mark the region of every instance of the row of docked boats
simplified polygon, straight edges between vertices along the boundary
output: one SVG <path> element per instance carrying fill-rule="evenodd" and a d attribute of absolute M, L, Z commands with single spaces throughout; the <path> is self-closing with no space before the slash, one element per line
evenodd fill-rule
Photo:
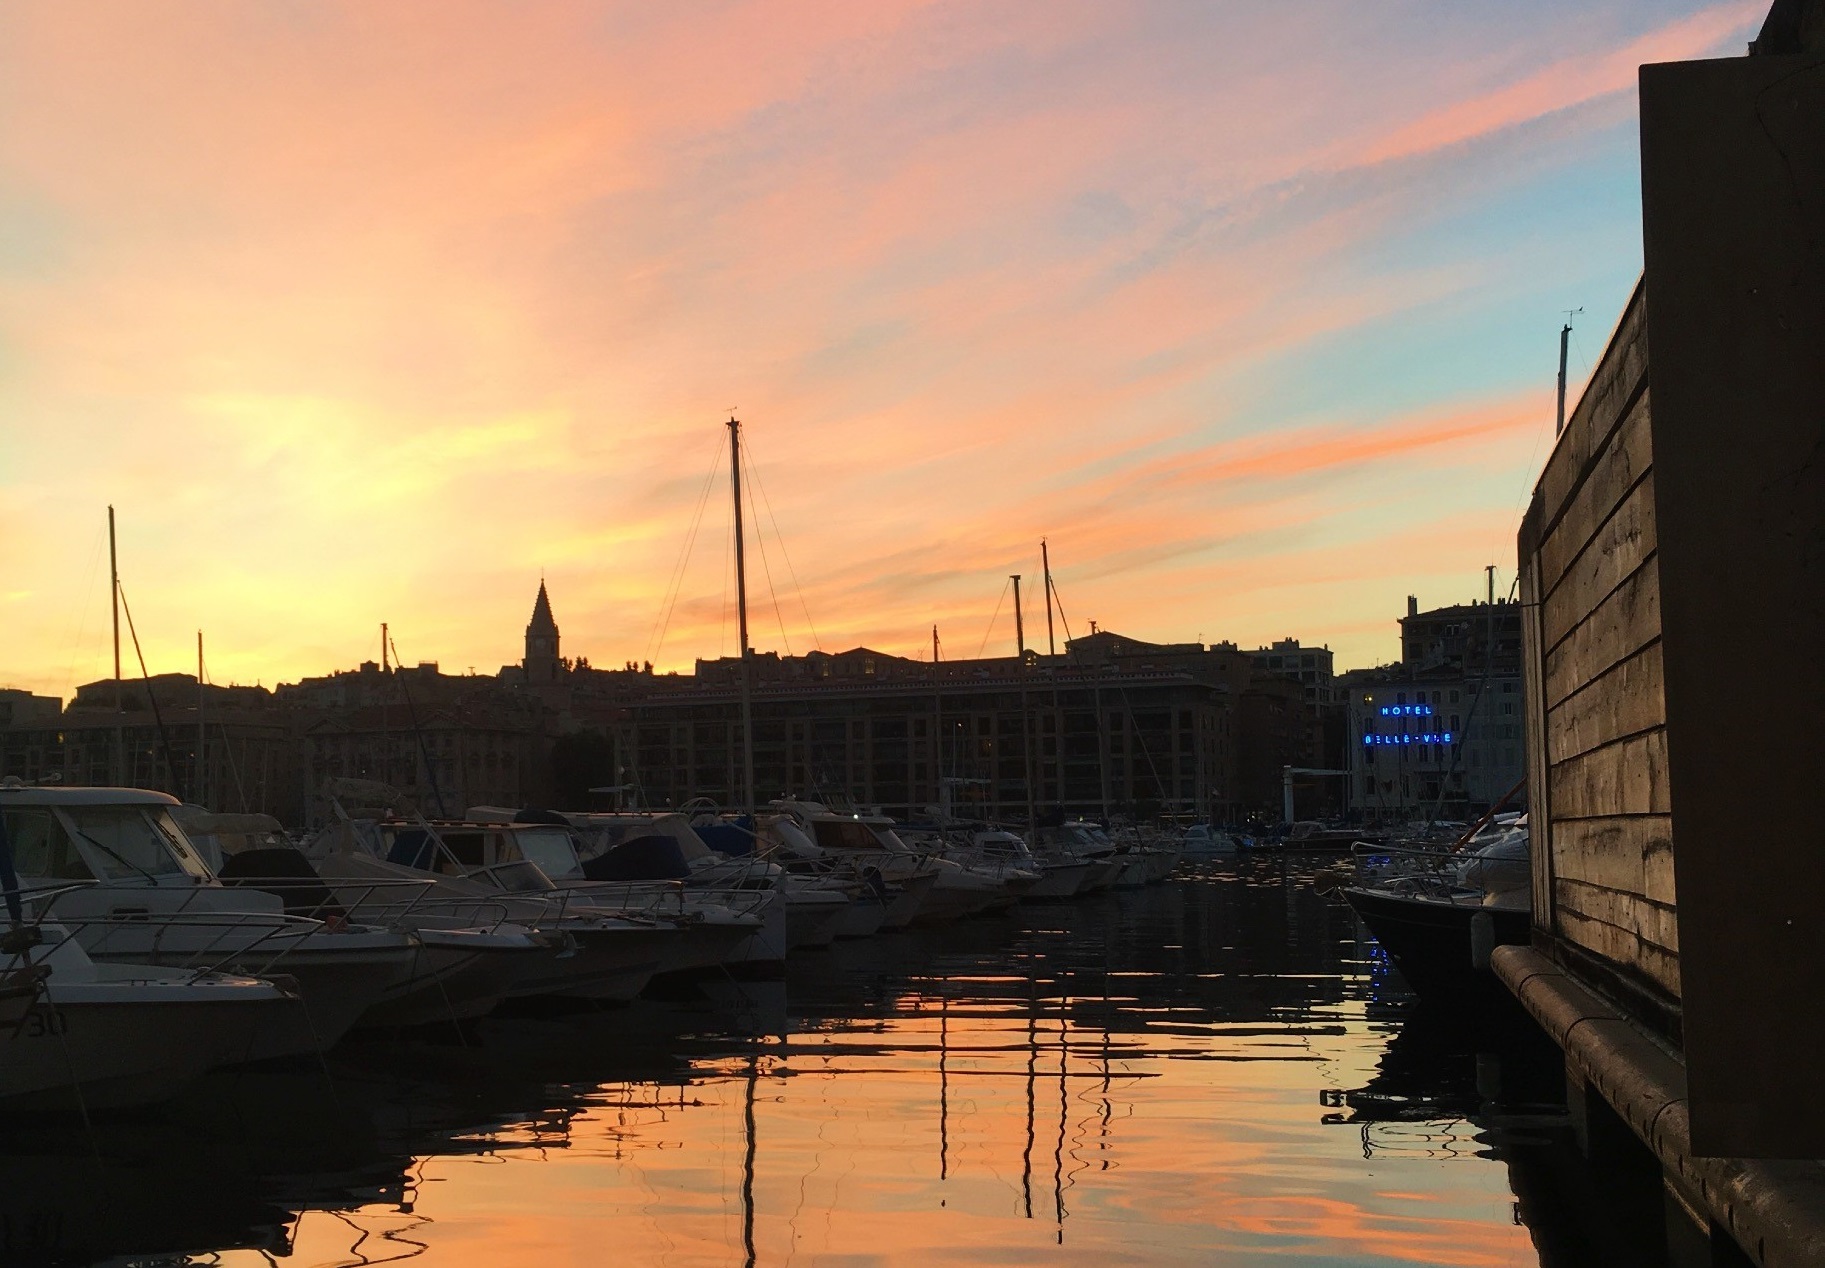
<path fill-rule="evenodd" d="M 437 820 L 332 795 L 335 818 L 312 836 L 293 838 L 266 816 L 213 814 L 154 791 L 0 785 L 0 880 L 9 914 L 0 943 L 0 1098 L 12 1105 L 91 1108 L 160 1100 L 211 1068 L 320 1054 L 353 1030 L 463 1023 L 524 1001 L 627 1002 L 662 974 L 777 972 L 792 952 L 914 925 L 944 923 L 1034 900 L 1054 900 L 1164 880 L 1183 852 L 1179 837 L 1116 839 L 1093 823 L 1067 823 L 1025 835 L 990 825 L 913 824 L 803 801 L 776 801 L 751 819 L 708 811 L 578 813 L 473 806 L 461 819 Z"/>

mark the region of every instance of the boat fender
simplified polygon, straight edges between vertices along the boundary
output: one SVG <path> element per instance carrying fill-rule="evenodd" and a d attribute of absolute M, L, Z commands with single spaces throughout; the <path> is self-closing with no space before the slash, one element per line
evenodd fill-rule
<path fill-rule="evenodd" d="M 1318 894 L 1327 896 L 1337 891 L 1342 885 L 1346 878 L 1334 869 L 1327 868 L 1317 871 L 1311 878 L 1312 887 Z"/>
<path fill-rule="evenodd" d="M 1488 911 L 1478 911 L 1472 917 L 1470 924 L 1471 967 L 1479 971 L 1489 971 L 1495 943 L 1495 929 L 1493 917 Z"/>

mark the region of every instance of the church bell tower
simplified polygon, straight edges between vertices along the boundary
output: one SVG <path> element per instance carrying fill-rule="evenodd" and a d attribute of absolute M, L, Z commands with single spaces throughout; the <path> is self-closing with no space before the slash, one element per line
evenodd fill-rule
<path fill-rule="evenodd" d="M 554 619 L 544 582 L 541 580 L 532 616 L 525 633 L 525 651 L 523 665 L 527 681 L 534 684 L 555 682 L 558 678 L 562 668 L 559 656 L 559 630 Z"/>

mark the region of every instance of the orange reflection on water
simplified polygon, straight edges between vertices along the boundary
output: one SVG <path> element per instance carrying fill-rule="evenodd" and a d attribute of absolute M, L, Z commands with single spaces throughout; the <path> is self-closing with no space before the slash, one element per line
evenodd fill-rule
<path fill-rule="evenodd" d="M 763 1263 L 1257 1262 L 1295 1260 L 1500 1265 L 1536 1262 L 1527 1230 L 1514 1224 L 1504 1168 L 1476 1157 L 1364 1155 L 1363 1137 L 1354 1127 L 1320 1126 L 1317 1089 L 1358 1084 L 1371 1074 L 1387 1036 L 1362 1022 L 1288 1027 L 1278 1036 L 1175 1021 L 1175 1034 L 1113 1034 L 1076 1027 L 1059 999 L 950 1001 L 910 994 L 884 1019 L 833 1022 L 762 1042 L 750 1055 L 704 1058 L 687 1084 L 616 1083 L 594 1087 L 556 1142 L 503 1127 L 498 1150 L 477 1156 L 421 1158 L 405 1206 L 307 1213 L 296 1226 L 292 1263 L 368 1263 L 405 1255 L 436 1264 Z"/>

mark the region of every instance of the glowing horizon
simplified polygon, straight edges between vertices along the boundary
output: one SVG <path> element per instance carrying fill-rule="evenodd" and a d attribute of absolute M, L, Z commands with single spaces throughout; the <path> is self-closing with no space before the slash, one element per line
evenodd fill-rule
<path fill-rule="evenodd" d="M 1739 54 L 1766 3 L 1556 4 L 1503 13 L 1420 7 L 878 4 L 725 2 L 698 10 L 559 4 L 12 5 L 0 25 L 0 684 L 64 696 L 109 672 L 104 508 L 119 508 L 122 579 L 152 672 L 192 671 L 201 627 L 213 681 L 276 683 L 376 660 L 382 620 L 406 657 L 488 674 L 513 661 L 542 575 L 570 657 L 677 668 L 736 649 L 726 570 L 727 477 L 714 469 L 729 409 L 743 417 L 766 551 L 749 549 L 751 635 L 761 650 L 853 647 L 927 657 L 934 622 L 950 657 L 1013 646 L 1007 606 L 990 626 L 1008 572 L 1036 575 L 1044 536 L 1069 621 L 1162 641 L 1329 644 L 1341 668 L 1390 660 L 1407 593 L 1428 607 L 1480 597 L 1485 563 L 1512 579 L 1514 527 L 1552 434 L 1554 352 L 1562 310 L 1580 307 L 1573 395 L 1640 271 L 1634 84 L 1640 62 Z M 661 643 L 671 579 L 708 480 L 702 526 Z M 1029 644 L 1044 639 L 1038 585 L 1026 602 Z"/>

